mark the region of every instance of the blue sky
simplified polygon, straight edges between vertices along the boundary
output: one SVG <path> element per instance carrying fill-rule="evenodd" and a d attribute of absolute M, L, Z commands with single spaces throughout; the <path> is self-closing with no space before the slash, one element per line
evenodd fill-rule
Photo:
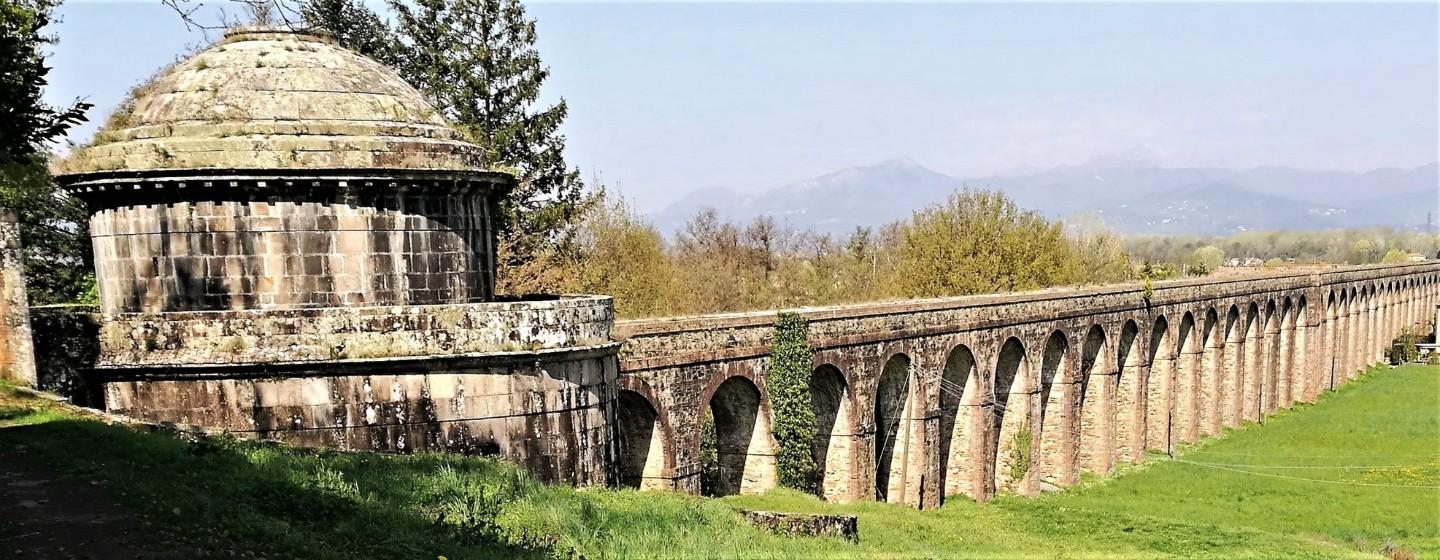
<path fill-rule="evenodd" d="M 553 72 L 545 95 L 569 101 L 569 158 L 588 175 L 596 173 L 644 210 L 653 210 L 698 187 L 722 186 L 743 190 L 767 189 L 841 168 L 904 157 L 961 178 L 1115 160 L 1170 166 L 1283 166 L 1360 171 L 1384 167 L 1415 167 L 1435 160 L 1440 146 L 1440 15 L 1435 4 L 1151 4 L 647 3 L 530 3 L 539 30 L 541 55 Z M 62 7 L 49 99 L 56 103 L 84 96 L 97 105 L 94 121 L 101 121 L 131 86 L 205 39 L 155 0 L 106 3 L 74 0 Z"/>

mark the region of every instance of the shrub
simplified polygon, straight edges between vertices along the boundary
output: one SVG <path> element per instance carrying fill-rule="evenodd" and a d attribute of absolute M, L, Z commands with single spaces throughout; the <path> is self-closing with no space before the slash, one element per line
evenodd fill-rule
<path fill-rule="evenodd" d="M 1418 337 L 1410 328 L 1405 328 L 1398 337 L 1393 340 L 1390 348 L 1386 353 L 1387 358 L 1392 365 L 1398 365 L 1406 363 L 1410 363 L 1418 360 L 1418 349 L 1417 345 Z"/>
<path fill-rule="evenodd" d="M 1032 434 L 1027 427 L 1021 427 L 1014 437 L 1014 441 L 1010 451 L 1011 460 L 1010 467 L 1010 477 L 1012 481 L 1019 481 L 1027 474 L 1031 466 L 1032 458 L 1031 454 L 1032 444 Z"/>

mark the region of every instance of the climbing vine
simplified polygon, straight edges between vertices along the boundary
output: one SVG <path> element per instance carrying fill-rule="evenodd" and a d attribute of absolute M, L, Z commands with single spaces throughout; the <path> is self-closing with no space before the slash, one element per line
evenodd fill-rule
<path fill-rule="evenodd" d="M 774 421 L 771 428 L 778 447 L 776 459 L 780 485 L 805 491 L 813 491 L 816 466 L 812 454 L 812 446 L 817 428 L 809 387 L 811 368 L 811 351 L 807 338 L 808 325 L 805 319 L 797 313 L 786 312 L 780 314 L 774 327 L 772 346 L 767 382 Z"/>

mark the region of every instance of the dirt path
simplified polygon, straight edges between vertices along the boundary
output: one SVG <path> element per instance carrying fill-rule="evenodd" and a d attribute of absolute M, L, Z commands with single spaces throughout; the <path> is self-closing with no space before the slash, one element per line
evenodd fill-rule
<path fill-rule="evenodd" d="M 86 480 L 40 472 L 27 466 L 23 460 L 25 447 L 0 443 L 0 557 L 48 559 L 145 559 L 194 558 L 194 547 L 168 541 L 163 536 L 164 531 L 108 497 L 97 484 Z"/>

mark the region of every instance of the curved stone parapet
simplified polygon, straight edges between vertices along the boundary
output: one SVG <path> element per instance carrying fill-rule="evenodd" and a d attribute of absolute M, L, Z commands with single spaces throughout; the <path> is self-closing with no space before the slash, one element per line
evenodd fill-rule
<path fill-rule="evenodd" d="M 609 484 L 618 343 L 607 342 L 583 347 L 455 355 L 276 363 L 247 362 L 226 365 L 132 366 L 98 368 L 106 410 L 148 421 L 182 423 L 222 429 L 240 436 L 280 440 L 298 445 L 392 452 L 438 451 L 507 457 L 543 480 L 579 485 Z"/>
<path fill-rule="evenodd" d="M 609 342 L 613 316 L 612 298 L 607 296 L 567 295 L 522 300 L 440 305 L 314 308 L 310 309 L 108 314 L 101 330 L 100 367 L 184 365 L 268 364 L 298 362 L 333 362 L 346 360 L 527 352 L 586 347 Z"/>

